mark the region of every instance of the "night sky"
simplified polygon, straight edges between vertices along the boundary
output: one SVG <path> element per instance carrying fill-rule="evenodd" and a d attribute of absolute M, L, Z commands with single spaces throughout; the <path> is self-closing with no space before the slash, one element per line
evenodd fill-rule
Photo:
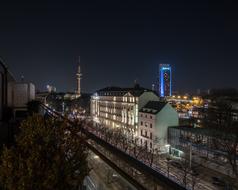
<path fill-rule="evenodd" d="M 101 0 L 95 1 L 31 1 L 27 2 L 21 1 L 5 1 L 0 3 L 0 55 L 16 78 L 20 79 L 20 75 L 24 75 L 26 81 L 30 81 L 34 83 L 37 89 L 44 90 L 47 83 L 56 86 L 58 91 L 73 91 L 76 87 L 76 74 L 79 54 L 81 58 L 81 68 L 83 73 L 82 88 L 83 92 L 91 92 L 107 86 L 117 86 L 128 87 L 133 85 L 135 79 L 144 87 L 151 88 L 151 84 L 155 81 L 159 63 L 168 63 L 172 65 L 173 90 L 180 91 L 190 91 L 199 89 L 231 87 L 238 88 L 238 10 L 234 2 L 225 0 L 221 1 L 182 1 L 178 0 L 174 1 L 165 0 L 161 1 L 137 1 L 133 0 L 123 1 L 116 0 L 106 1 Z"/>

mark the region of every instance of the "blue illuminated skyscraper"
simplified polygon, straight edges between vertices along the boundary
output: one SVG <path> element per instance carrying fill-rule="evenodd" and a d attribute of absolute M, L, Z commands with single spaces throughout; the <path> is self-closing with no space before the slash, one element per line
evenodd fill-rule
<path fill-rule="evenodd" d="M 168 64 L 160 64 L 159 67 L 159 72 L 158 81 L 159 83 L 157 89 L 158 94 L 162 97 L 169 96 L 171 96 L 171 66 Z"/>

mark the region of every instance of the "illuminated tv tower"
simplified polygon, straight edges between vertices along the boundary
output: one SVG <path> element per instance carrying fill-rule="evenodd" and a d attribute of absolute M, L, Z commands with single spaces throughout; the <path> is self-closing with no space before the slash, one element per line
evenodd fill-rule
<path fill-rule="evenodd" d="M 79 62 L 77 74 L 76 73 L 77 79 L 77 88 L 76 92 L 78 96 L 81 96 L 81 86 L 80 81 L 81 83 L 82 74 L 80 70 L 80 55 L 79 58 Z"/>

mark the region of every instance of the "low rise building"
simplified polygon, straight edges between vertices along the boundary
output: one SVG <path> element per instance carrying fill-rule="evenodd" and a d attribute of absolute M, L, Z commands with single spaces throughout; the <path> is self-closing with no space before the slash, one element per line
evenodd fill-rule
<path fill-rule="evenodd" d="M 141 144 L 148 146 L 151 148 L 153 147 L 158 148 L 164 147 L 165 144 L 167 144 L 167 131 L 169 126 L 174 126 L 178 125 L 179 121 L 178 114 L 176 111 L 169 103 L 160 101 L 149 101 L 148 103 L 139 110 L 139 129 L 140 133 L 139 137 L 140 137 Z"/>
<path fill-rule="evenodd" d="M 234 176 L 231 168 L 229 159 L 231 155 L 237 159 L 238 150 L 233 148 L 237 146 L 236 145 L 237 134 L 233 134 L 229 132 L 230 128 L 225 131 L 207 128 L 194 128 L 190 126 L 177 126 L 173 127 L 168 127 L 168 143 L 170 147 L 170 154 L 176 157 L 189 157 L 190 162 L 200 164 L 206 167 L 217 171 L 226 175 Z"/>

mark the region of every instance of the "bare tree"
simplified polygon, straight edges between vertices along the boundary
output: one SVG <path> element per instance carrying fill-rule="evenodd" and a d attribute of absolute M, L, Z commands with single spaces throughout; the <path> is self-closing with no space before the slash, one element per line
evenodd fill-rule
<path fill-rule="evenodd" d="M 225 128 L 221 129 L 215 133 L 213 142 L 215 147 L 217 147 L 217 149 L 225 152 L 226 153 L 225 155 L 230 165 L 234 176 L 238 177 L 237 163 L 238 151 L 238 126 L 232 126 L 234 127 Z"/>
<path fill-rule="evenodd" d="M 213 102 L 210 107 L 205 114 L 204 121 L 205 119 L 204 123 L 207 127 L 211 129 L 211 131 L 212 145 L 214 149 L 225 152 L 224 156 L 225 155 L 232 169 L 233 175 L 237 177 L 238 177 L 237 161 L 238 153 L 238 123 L 237 121 L 233 119 L 234 114 L 237 110 L 233 110 L 232 106 L 228 101 L 222 100 L 218 101 L 213 101 Z"/>
<path fill-rule="evenodd" d="M 182 159 L 180 163 L 181 163 L 179 168 L 181 172 L 181 181 L 185 188 L 187 187 L 188 181 L 188 176 L 191 171 L 191 169 L 189 165 L 189 160 L 187 158 L 183 158 L 185 159 Z"/>

